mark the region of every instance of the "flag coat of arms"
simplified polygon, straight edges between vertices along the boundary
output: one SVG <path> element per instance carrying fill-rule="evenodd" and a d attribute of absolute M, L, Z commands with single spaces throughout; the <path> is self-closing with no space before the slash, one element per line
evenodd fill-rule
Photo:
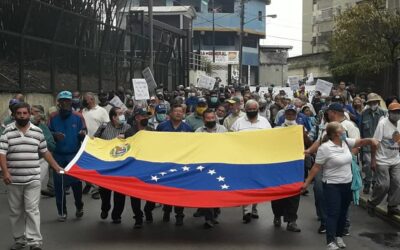
<path fill-rule="evenodd" d="M 230 207 L 280 199 L 299 194 L 304 180 L 303 129 L 300 125 L 291 127 L 233 133 L 189 133 L 155 132 L 141 131 L 131 138 L 107 140 L 86 138 L 79 152 L 66 168 L 66 174 L 117 192 L 145 200 L 171 205 L 190 207 Z"/>

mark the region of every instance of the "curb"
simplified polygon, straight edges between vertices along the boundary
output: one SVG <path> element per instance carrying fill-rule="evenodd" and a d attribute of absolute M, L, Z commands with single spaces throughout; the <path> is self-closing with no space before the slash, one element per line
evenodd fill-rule
<path fill-rule="evenodd" d="M 380 218 L 390 223 L 396 225 L 394 226 L 400 227 L 400 216 L 396 215 L 397 216 L 388 216 L 386 206 L 382 205 L 378 205 L 380 206 L 376 206 L 375 211 L 375 216 Z M 367 203 L 368 197 L 361 195 L 360 200 L 360 204 L 359 206 L 365 209 L 367 209 Z"/>

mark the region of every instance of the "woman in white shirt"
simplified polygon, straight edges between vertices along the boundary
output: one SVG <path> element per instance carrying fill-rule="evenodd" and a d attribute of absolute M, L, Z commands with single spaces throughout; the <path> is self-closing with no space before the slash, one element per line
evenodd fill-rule
<path fill-rule="evenodd" d="M 324 196 L 326 200 L 326 212 L 327 216 L 326 227 L 327 249 L 332 250 L 346 247 L 342 238 L 345 225 L 346 213 L 352 199 L 351 182 L 352 184 L 352 172 L 351 167 L 352 159 L 351 148 L 356 148 L 368 145 L 372 146 L 372 157 L 371 164 L 375 164 L 375 154 L 376 146 L 380 143 L 374 139 L 355 139 L 347 138 L 345 130 L 339 122 L 331 122 L 326 127 L 326 134 L 318 150 L 314 165 L 310 172 L 308 177 L 305 182 L 302 189 L 305 191 L 317 173 L 322 169 L 322 176 Z"/>

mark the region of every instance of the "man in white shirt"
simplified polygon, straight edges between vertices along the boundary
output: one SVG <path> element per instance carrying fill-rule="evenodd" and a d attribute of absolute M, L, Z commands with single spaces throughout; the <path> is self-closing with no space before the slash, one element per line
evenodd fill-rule
<path fill-rule="evenodd" d="M 400 211 L 397 206 L 399 205 L 400 201 L 400 160 L 399 149 L 400 135 L 398 126 L 398 122 L 400 118 L 400 104 L 396 103 L 391 103 L 388 108 L 389 112 L 389 116 L 381 119 L 379 122 L 374 134 L 374 138 L 380 142 L 376 155 L 376 164 L 371 161 L 371 169 L 375 171 L 376 183 L 373 189 L 372 196 L 368 202 L 368 211 L 370 215 L 374 215 L 375 207 L 380 204 L 387 195 L 388 206 L 387 211 L 389 216 L 394 215 L 400 215 Z"/>
<path fill-rule="evenodd" d="M 251 99 L 246 102 L 245 107 L 246 115 L 236 120 L 233 124 L 231 128 L 233 132 L 245 131 L 263 129 L 271 129 L 271 126 L 267 119 L 259 115 L 259 105 L 257 101 Z M 249 205 L 243 206 L 243 220 L 245 224 L 251 222 L 251 218 L 259 219 L 257 208 L 257 204 L 252 204 L 252 206 Z"/>

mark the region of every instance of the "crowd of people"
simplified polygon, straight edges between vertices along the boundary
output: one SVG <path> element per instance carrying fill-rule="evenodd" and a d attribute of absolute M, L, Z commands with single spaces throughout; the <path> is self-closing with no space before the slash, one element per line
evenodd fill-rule
<path fill-rule="evenodd" d="M 363 169 L 363 193 L 372 194 L 368 204 L 368 212 L 373 216 L 376 207 L 388 196 L 388 215 L 400 215 L 400 211 L 397 206 L 400 202 L 400 166 L 399 145 L 400 135 L 397 122 L 400 118 L 400 100 L 395 96 L 383 100 L 377 93 L 358 93 L 352 88 L 347 88 L 343 81 L 332 88 L 330 95 L 307 92 L 303 83 L 295 93 L 276 92 L 270 87 L 264 94 L 258 87 L 252 92 L 248 86 L 236 86 L 230 85 L 209 90 L 180 86 L 174 91 L 158 88 L 148 100 L 135 101 L 131 90 L 120 87 L 114 92 L 85 93 L 62 91 L 57 96 L 57 104 L 46 112 L 43 106 L 26 104 L 21 93 L 9 101 L 10 114 L 2 122 L 0 142 L 0 163 L 4 181 L 7 185 L 12 233 L 16 243 L 10 249 L 21 249 L 28 245 L 34 250 L 42 249 L 42 237 L 40 233 L 40 217 L 39 206 L 40 194 L 55 197 L 59 222 L 65 222 L 69 215 L 66 204 L 66 195 L 72 192 L 76 206 L 75 216 L 80 219 L 84 214 L 83 195 L 90 193 L 93 199 L 101 199 L 100 219 L 107 220 L 110 210 L 112 223 L 121 224 L 121 215 L 125 206 L 125 195 L 87 183 L 83 186 L 81 181 L 70 176 L 59 174 L 76 155 L 86 135 L 109 140 L 116 138 L 124 139 L 134 135 L 139 131 L 219 133 L 236 132 L 299 125 L 303 126 L 305 155 L 303 195 L 308 195 L 308 186 L 313 183 L 316 214 L 321 224 L 317 231 L 326 234 L 327 249 L 337 249 L 347 247 L 342 238 L 350 233 L 349 205 L 353 199 L 352 184 L 354 177 L 352 163 Z M 285 221 L 287 231 L 301 232 L 296 222 L 301 195 L 299 189 L 299 195 L 270 202 L 274 216 L 272 223 L 279 228 Z M 136 228 L 142 228 L 144 220 L 150 224 L 153 220 L 153 211 L 157 204 L 147 201 L 142 212 L 141 199 L 130 197 Z M 204 228 L 209 229 L 215 227 L 221 208 L 201 208 L 194 213 L 194 217 L 205 217 Z M 250 204 L 242 207 L 243 224 L 259 218 L 257 204 Z M 174 207 L 176 226 L 184 224 L 184 207 Z M 163 221 L 169 222 L 173 206 L 163 206 Z M 123 105 L 115 107 L 114 97 L 119 98 Z"/>

